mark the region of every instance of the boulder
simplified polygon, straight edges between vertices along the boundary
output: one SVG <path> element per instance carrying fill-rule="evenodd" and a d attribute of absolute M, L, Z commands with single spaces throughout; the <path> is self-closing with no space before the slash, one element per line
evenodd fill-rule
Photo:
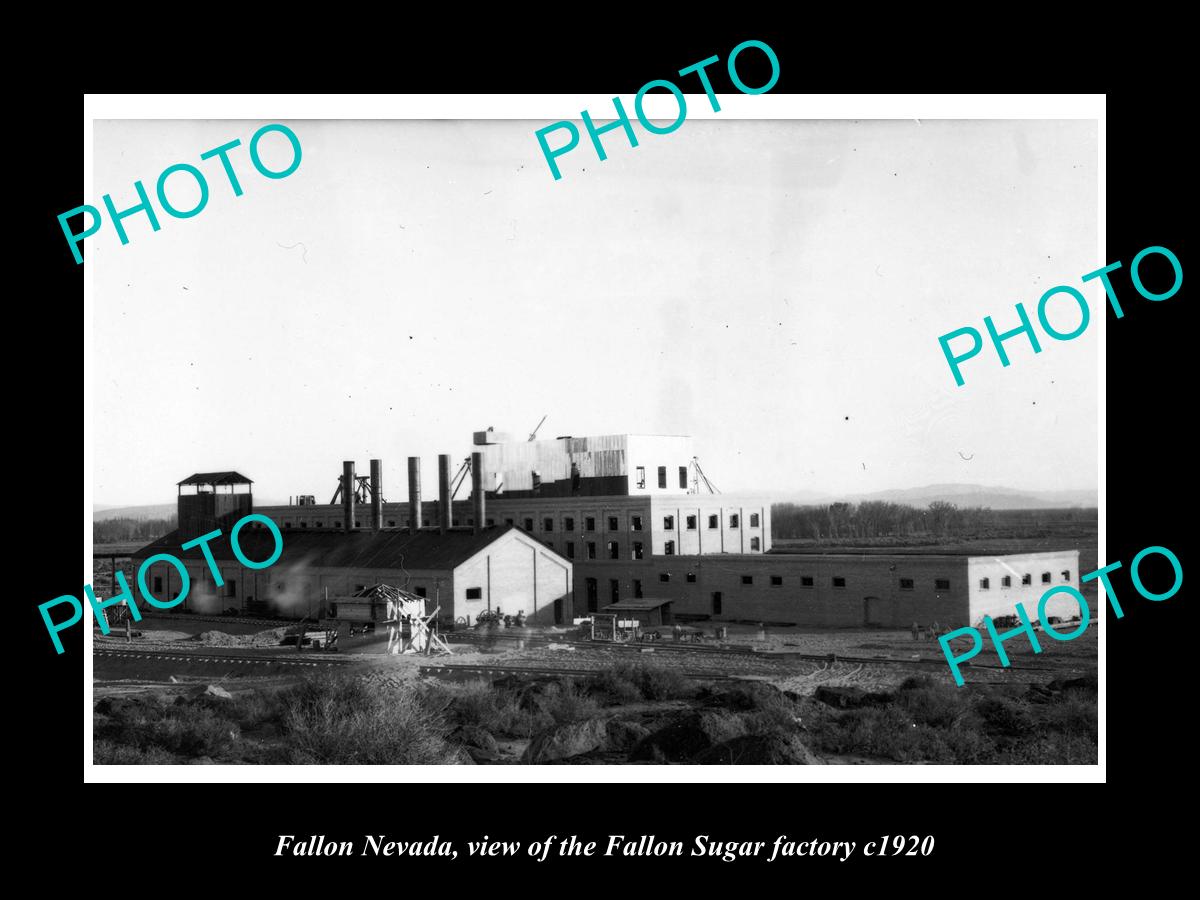
<path fill-rule="evenodd" d="M 713 710 L 690 714 L 675 720 L 649 735 L 635 746 L 630 754 L 630 761 L 652 761 L 685 762 L 716 745 L 744 734 L 746 730 L 744 722 L 739 718 L 726 712 Z"/>
<path fill-rule="evenodd" d="M 650 734 L 650 730 L 639 723 L 633 721 L 612 719 L 608 721 L 606 728 L 607 749 L 617 751 L 629 751 Z"/>
<path fill-rule="evenodd" d="M 220 686 L 209 684 L 203 692 L 202 696 L 209 698 L 228 700 L 234 699 L 232 694 Z"/>
<path fill-rule="evenodd" d="M 819 765 L 824 763 L 800 739 L 798 735 L 775 733 L 766 735 L 744 735 L 718 744 L 697 755 L 691 762 L 698 764 L 786 765 Z"/>
<path fill-rule="evenodd" d="M 607 747 L 608 739 L 607 722 L 603 719 L 592 719 L 582 722 L 569 724 L 553 728 L 538 735 L 528 746 L 522 758 L 523 763 L 538 764 L 554 762 Z"/>
<path fill-rule="evenodd" d="M 855 687 L 839 687 L 822 685 L 817 688 L 813 695 L 814 699 L 829 706 L 839 709 L 854 709 L 864 707 L 885 705 L 891 702 L 892 696 L 886 693 L 870 693 Z"/>

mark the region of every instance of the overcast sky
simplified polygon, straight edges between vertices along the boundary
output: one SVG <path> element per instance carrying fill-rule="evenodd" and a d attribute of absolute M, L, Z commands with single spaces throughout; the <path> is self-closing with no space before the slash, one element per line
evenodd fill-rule
<path fill-rule="evenodd" d="M 95 288 L 94 502 L 112 505 L 170 502 L 176 482 L 195 471 L 238 469 L 265 500 L 310 492 L 326 503 L 345 459 L 383 458 L 387 498 L 404 499 L 405 456 L 422 455 L 430 479 L 438 452 L 466 455 L 474 429 L 529 432 L 546 413 L 542 437 L 630 432 L 692 434 L 705 472 L 723 489 L 856 493 L 953 481 L 1042 490 L 1095 488 L 1097 477 L 1096 319 L 1104 307 L 1097 281 L 1087 287 L 1094 322 L 1081 338 L 1032 351 L 1024 337 L 1007 342 L 1013 365 L 1003 369 L 990 348 L 964 365 L 965 386 L 956 388 L 936 338 L 991 314 L 1002 330 L 1018 325 L 1014 304 L 1022 300 L 1034 321 L 1040 294 L 1109 262 L 1097 257 L 1097 146 L 1094 122 L 693 121 L 631 149 L 619 131 L 604 136 L 610 159 L 599 163 L 587 140 L 560 160 L 564 178 L 553 181 L 532 133 L 548 121 L 345 122 L 287 121 L 302 143 L 304 160 L 292 176 L 270 181 L 254 171 L 245 148 L 260 122 L 98 121 L 95 132 L 95 198 L 110 192 L 118 210 L 135 204 L 134 179 L 152 193 L 161 170 L 188 161 L 209 175 L 209 206 L 190 220 L 161 217 L 157 233 L 140 214 L 125 220 L 131 243 L 121 247 L 109 222 L 85 246 Z M 218 163 L 198 155 L 238 137 L 244 145 L 230 154 L 245 193 L 235 199 Z M 267 165 L 281 169 L 290 158 L 285 138 L 274 133 L 261 144 Z M 168 195 L 182 209 L 194 204 L 187 176 L 174 175 Z M 1050 320 L 1069 332 L 1079 316 L 1065 301 Z"/>

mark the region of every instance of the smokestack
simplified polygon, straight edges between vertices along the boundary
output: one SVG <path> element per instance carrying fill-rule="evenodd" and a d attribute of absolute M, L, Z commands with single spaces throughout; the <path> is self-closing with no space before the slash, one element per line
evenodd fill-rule
<path fill-rule="evenodd" d="M 372 531 L 381 531 L 383 526 L 381 460 L 373 458 L 370 462 L 370 474 L 372 494 Z"/>
<path fill-rule="evenodd" d="M 356 481 L 355 476 L 355 461 L 343 461 L 342 490 L 344 521 L 344 530 L 349 533 L 354 527 Z"/>
<path fill-rule="evenodd" d="M 408 503 L 410 522 L 410 530 L 415 531 L 420 528 L 423 520 L 420 468 L 420 457 L 410 457 L 408 459 Z"/>
<path fill-rule="evenodd" d="M 481 452 L 473 452 L 472 457 L 472 497 L 474 516 L 474 530 L 477 535 L 484 528 L 485 502 L 483 483 L 483 457 Z"/>
<path fill-rule="evenodd" d="M 438 457 L 439 477 L 439 524 L 441 533 L 445 533 L 451 522 L 451 515 L 450 484 L 451 480 L 450 467 L 450 455 L 441 453 Z"/>

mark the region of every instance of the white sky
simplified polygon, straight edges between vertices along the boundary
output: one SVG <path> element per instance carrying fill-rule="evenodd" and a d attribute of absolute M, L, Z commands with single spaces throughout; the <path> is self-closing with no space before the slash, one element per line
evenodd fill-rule
<path fill-rule="evenodd" d="M 533 135 L 549 121 L 373 122 L 288 121 L 304 148 L 298 171 L 271 181 L 254 171 L 246 147 L 260 122 L 97 121 L 94 206 L 107 191 L 119 210 L 136 204 L 135 178 L 153 195 L 157 175 L 173 162 L 192 162 L 209 176 L 209 206 L 191 219 L 161 218 L 156 234 L 141 213 L 125 220 L 131 243 L 121 247 L 110 222 L 85 243 L 96 295 L 95 503 L 115 505 L 171 502 L 177 481 L 195 471 L 236 469 L 250 477 L 263 500 L 310 492 L 326 503 L 345 459 L 383 458 L 387 498 L 404 499 L 405 456 L 422 455 L 428 481 L 438 453 L 468 454 L 472 431 L 488 427 L 525 434 L 548 412 L 540 437 L 629 432 L 692 434 L 704 469 L 722 489 L 856 493 L 953 481 L 1043 490 L 1095 488 L 1097 478 L 1096 319 L 1103 314 L 1102 288 L 1079 278 L 1109 261 L 1097 259 L 1097 142 L 1092 121 L 689 121 L 669 136 L 640 135 L 634 150 L 618 130 L 603 136 L 610 159 L 599 163 L 587 140 L 559 161 L 564 178 L 553 181 Z M 1044 352 L 1035 356 L 1024 337 L 1006 343 L 1013 365 L 1002 369 L 990 346 L 963 367 L 966 385 L 956 388 L 936 338 L 991 314 L 1002 331 L 1018 325 L 1014 304 L 1021 300 L 1035 322 L 1038 297 L 1058 283 L 1080 288 L 1092 304 L 1093 325 L 1077 340 L 1057 343 L 1039 332 Z M 245 193 L 235 199 L 217 160 L 200 162 L 199 154 L 235 138 L 243 142 L 231 155 Z M 285 138 L 274 133 L 261 144 L 267 164 L 279 170 L 291 159 Z M 182 209 L 195 201 L 187 175 L 173 175 L 168 196 Z M 1079 322 L 1072 303 L 1057 299 L 1050 320 L 1066 332 Z"/>

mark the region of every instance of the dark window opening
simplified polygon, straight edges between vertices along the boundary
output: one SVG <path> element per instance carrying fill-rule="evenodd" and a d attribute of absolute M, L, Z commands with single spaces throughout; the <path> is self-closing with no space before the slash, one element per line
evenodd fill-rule
<path fill-rule="evenodd" d="M 814 578 L 811 576 L 801 576 L 801 586 L 810 588 L 814 586 Z"/>
<path fill-rule="evenodd" d="M 1002 576 L 1002 587 L 1006 588 L 1011 587 L 1012 581 L 1011 576 Z"/>
<path fill-rule="evenodd" d="M 632 547 L 632 558 L 636 560 L 641 560 L 644 556 L 643 542 L 633 542 Z"/>
<path fill-rule="evenodd" d="M 595 531 L 595 517 L 586 517 L 585 520 L 585 530 L 589 532 Z"/>
<path fill-rule="evenodd" d="M 694 583 L 697 581 L 697 577 L 695 573 L 687 573 L 685 579 L 687 583 Z"/>
<path fill-rule="evenodd" d="M 1043 572 L 1041 578 L 1042 584 L 1047 584 L 1051 583 L 1051 573 L 1047 572 Z"/>
<path fill-rule="evenodd" d="M 760 551 L 761 547 L 760 538 L 756 537 L 751 537 L 750 549 L 753 551 Z"/>
<path fill-rule="evenodd" d="M 679 466 L 679 487 L 682 489 L 687 489 L 688 485 L 688 468 L 685 466 Z"/>
<path fill-rule="evenodd" d="M 712 615 L 722 615 L 722 596 L 721 592 L 713 592 L 711 596 L 712 608 Z"/>
<path fill-rule="evenodd" d="M 744 585 L 752 585 L 754 581 L 753 576 L 749 575 L 741 575 L 741 583 Z"/>
<path fill-rule="evenodd" d="M 570 541 L 565 543 L 566 558 L 570 559 L 574 559 L 575 555 L 575 543 Z"/>
<path fill-rule="evenodd" d="M 608 519 L 608 531 L 618 531 L 620 528 L 619 521 L 617 517 L 610 516 Z"/>
<path fill-rule="evenodd" d="M 709 515 L 708 520 L 708 529 L 717 529 L 719 526 L 719 516 L 715 514 L 713 515 Z"/>
<path fill-rule="evenodd" d="M 834 576 L 832 578 L 832 586 L 836 588 L 844 588 L 846 585 L 846 580 L 844 577 Z"/>
<path fill-rule="evenodd" d="M 505 521 L 506 526 L 510 526 L 514 525 L 514 519 L 512 518 L 506 518 Z"/>
<path fill-rule="evenodd" d="M 528 532 L 532 532 L 533 528 L 533 518 L 523 518 L 523 528 Z"/>
<path fill-rule="evenodd" d="M 979 586 L 981 590 L 986 590 L 990 589 L 990 578 L 981 578 L 979 582 Z"/>
<path fill-rule="evenodd" d="M 783 576 L 771 576 L 770 582 L 772 586 L 781 586 L 783 583 Z"/>
<path fill-rule="evenodd" d="M 596 559 L 596 542 L 588 542 L 586 546 L 587 554 L 587 559 Z"/>
<path fill-rule="evenodd" d="M 675 529 L 675 519 L 673 515 L 667 515 L 669 516 L 664 516 L 663 523 L 664 530 L 670 531 Z"/>
<path fill-rule="evenodd" d="M 658 485 L 660 489 L 665 489 L 667 486 L 667 474 L 665 465 L 658 467 Z"/>
<path fill-rule="evenodd" d="M 755 528 L 760 527 L 760 517 L 758 513 L 754 513 L 750 515 L 750 527 Z"/>
<path fill-rule="evenodd" d="M 731 514 L 729 519 L 730 523 L 730 528 L 734 529 L 739 527 L 739 518 L 738 514 Z"/>
<path fill-rule="evenodd" d="M 612 579 L 610 582 L 610 592 L 611 602 L 615 604 L 620 602 L 620 582 L 616 579 Z"/>
<path fill-rule="evenodd" d="M 947 579 L 935 579 L 935 590 L 950 590 L 950 581 Z"/>
<path fill-rule="evenodd" d="M 589 613 L 598 611 L 598 580 L 595 578 L 586 578 L 586 606 Z"/>
<path fill-rule="evenodd" d="M 915 587 L 914 579 L 910 578 L 899 578 L 899 586 L 901 590 L 913 590 Z"/>
<path fill-rule="evenodd" d="M 613 560 L 617 560 L 620 558 L 619 549 L 619 542 L 615 541 L 610 541 L 607 545 L 609 559 Z"/>
<path fill-rule="evenodd" d="M 564 531 L 575 531 L 575 521 L 573 517 L 566 517 L 564 520 Z"/>
<path fill-rule="evenodd" d="M 1070 581 L 1071 577 L 1070 570 L 1063 570 L 1061 573 L 1063 581 Z"/>
<path fill-rule="evenodd" d="M 630 521 L 632 530 L 639 531 L 643 530 L 642 517 L 640 516 L 632 516 Z"/>
<path fill-rule="evenodd" d="M 664 555 L 668 556 L 675 555 L 675 543 L 673 540 L 669 540 L 664 543 Z"/>
<path fill-rule="evenodd" d="M 686 526 L 687 530 L 696 530 L 697 526 L 697 517 L 694 515 L 688 515 L 686 518 Z"/>
<path fill-rule="evenodd" d="M 646 485 L 646 472 L 644 466 L 638 466 L 636 469 L 636 484 L 637 488 L 644 489 Z"/>
<path fill-rule="evenodd" d="M 659 581 L 662 583 L 666 583 L 670 582 L 670 573 L 659 573 Z"/>
<path fill-rule="evenodd" d="M 423 598 L 427 598 L 427 588 L 423 587 L 416 587 L 415 591 L 417 595 Z"/>
<path fill-rule="evenodd" d="M 636 579 L 632 581 L 633 589 L 633 595 L 635 599 L 640 599 L 643 597 L 642 584 L 642 580 Z"/>
<path fill-rule="evenodd" d="M 153 591 L 156 596 L 156 599 L 159 598 L 163 589 L 163 581 L 162 576 L 154 576 L 154 584 Z"/>
<path fill-rule="evenodd" d="M 1022 585 L 1032 585 L 1032 575 L 1029 573 L 1027 573 L 1022 576 Z"/>
<path fill-rule="evenodd" d="M 554 530 L 554 521 L 552 517 L 547 517 L 543 519 L 543 531 L 550 532 Z"/>
<path fill-rule="evenodd" d="M 482 599 L 482 588 L 478 587 L 466 588 L 466 599 L 471 600 L 478 600 Z"/>

